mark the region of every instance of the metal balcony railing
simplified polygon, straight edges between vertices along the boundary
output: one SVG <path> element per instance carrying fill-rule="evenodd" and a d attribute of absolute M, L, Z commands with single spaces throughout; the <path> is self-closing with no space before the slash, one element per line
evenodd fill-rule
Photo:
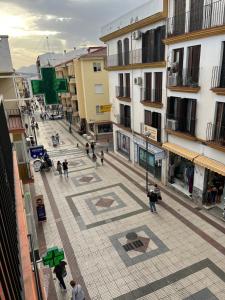
<path fill-rule="evenodd" d="M 174 114 L 167 114 L 166 124 L 166 128 L 174 131 L 178 131 L 184 133 L 194 136 L 195 136 L 195 131 L 197 119 L 192 117 L 189 119 L 188 120 L 186 116 L 178 117 L 174 116 Z"/>
<path fill-rule="evenodd" d="M 207 124 L 206 137 L 206 141 L 209 142 L 224 146 L 225 146 L 225 126 L 218 125 L 218 124 L 209 123 Z"/>
<path fill-rule="evenodd" d="M 168 87 L 174 87 L 178 86 L 189 87 L 199 87 L 199 83 L 200 69 L 199 67 L 196 67 L 185 69 L 180 70 L 177 64 L 175 62 L 170 69 L 168 73 L 168 84 L 167 82 Z"/>
<path fill-rule="evenodd" d="M 22 129 L 24 128 L 22 119 L 20 110 L 18 109 L 10 109 L 6 110 L 6 111 L 8 127 L 9 130 Z"/>
<path fill-rule="evenodd" d="M 130 98 L 130 87 L 116 86 L 116 97 L 119 98 Z"/>
<path fill-rule="evenodd" d="M 123 52 L 107 56 L 107 67 L 120 66 L 136 64 L 141 63 L 150 63 L 164 61 L 165 57 L 164 52 L 164 48 L 159 51 L 159 53 L 155 51 L 155 54 L 150 55 L 149 50 L 150 49 L 144 48 L 139 48 L 141 49 L 136 49 L 131 51 Z"/>
<path fill-rule="evenodd" d="M 225 0 L 220 0 L 215 2 L 211 1 L 212 2 L 203 6 L 196 5 L 195 10 L 186 12 L 187 13 L 177 15 L 167 19 L 167 37 L 175 36 L 196 31 L 215 27 L 225 25 Z"/>
<path fill-rule="evenodd" d="M 141 101 L 146 101 L 154 103 L 162 103 L 162 89 L 155 89 L 141 88 Z"/>
<path fill-rule="evenodd" d="M 225 88 L 225 66 L 221 67 L 223 66 L 214 66 L 212 72 L 211 88 Z"/>

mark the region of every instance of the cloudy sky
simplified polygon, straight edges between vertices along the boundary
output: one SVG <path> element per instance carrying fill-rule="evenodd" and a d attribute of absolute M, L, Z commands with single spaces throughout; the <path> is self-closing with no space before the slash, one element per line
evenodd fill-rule
<path fill-rule="evenodd" d="M 94 45 L 102 43 L 98 39 L 101 34 L 101 27 L 116 18 L 142 4 L 147 2 L 147 0 L 54 0 L 0 0 L 1 4 L 0 15 L 0 34 L 9 34 L 11 51 L 14 67 L 17 69 L 23 66 L 27 66 L 34 64 L 38 55 L 47 51 L 46 35 L 49 37 L 50 50 L 57 52 L 61 52 L 65 49 L 70 50 L 74 47 L 78 47 L 82 45 Z"/>

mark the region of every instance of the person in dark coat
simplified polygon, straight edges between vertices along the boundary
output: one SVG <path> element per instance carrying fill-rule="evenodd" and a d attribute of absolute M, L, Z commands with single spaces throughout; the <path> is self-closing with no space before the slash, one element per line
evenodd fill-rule
<path fill-rule="evenodd" d="M 94 153 L 95 147 L 94 142 L 91 142 L 91 145 L 92 153 Z"/>
<path fill-rule="evenodd" d="M 65 261 L 61 261 L 60 264 L 55 267 L 53 271 L 56 275 L 56 276 L 59 281 L 60 287 L 61 287 L 65 290 L 66 290 L 66 286 L 64 281 L 64 277 L 67 275 L 66 268 L 67 263 Z"/>
<path fill-rule="evenodd" d="M 155 205 L 157 201 L 157 194 L 153 192 L 155 191 L 151 190 L 149 190 L 151 191 L 147 193 L 147 195 L 149 199 L 149 203 L 151 212 L 156 212 L 156 205 Z"/>

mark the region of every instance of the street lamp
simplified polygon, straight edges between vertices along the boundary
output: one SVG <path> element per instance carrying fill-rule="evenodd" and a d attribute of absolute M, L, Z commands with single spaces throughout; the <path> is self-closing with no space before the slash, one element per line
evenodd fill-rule
<path fill-rule="evenodd" d="M 149 131 L 145 131 L 147 132 L 144 132 L 144 134 L 146 138 L 146 161 L 145 159 L 146 167 L 146 192 L 148 192 L 148 163 L 147 159 L 148 147 L 148 138 L 149 138 L 151 134 Z"/>

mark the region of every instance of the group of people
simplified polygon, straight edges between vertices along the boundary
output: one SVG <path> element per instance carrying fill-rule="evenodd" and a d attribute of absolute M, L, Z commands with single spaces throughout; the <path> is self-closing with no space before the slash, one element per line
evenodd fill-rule
<path fill-rule="evenodd" d="M 66 285 L 65 284 L 64 279 L 67 275 L 66 267 L 67 263 L 65 261 L 61 261 L 60 264 L 55 267 L 53 271 L 55 274 L 59 282 L 60 287 L 65 291 L 67 291 Z M 70 284 L 72 288 L 72 296 L 71 300 L 85 300 L 85 295 L 83 289 L 80 284 L 79 284 L 74 280 L 72 280 L 71 279 Z"/>
<path fill-rule="evenodd" d="M 95 153 L 95 145 L 93 141 L 92 141 L 90 145 L 89 145 L 88 141 L 85 146 L 85 147 L 87 155 L 89 156 L 89 153 L 91 147 L 92 153 L 92 160 L 95 164 L 95 168 L 97 168 L 97 155 Z M 103 166 L 104 160 L 104 154 L 103 149 L 100 154 L 100 158 L 102 166 Z"/>
<path fill-rule="evenodd" d="M 56 168 L 59 173 L 59 175 L 63 175 L 61 174 L 64 173 L 64 176 L 68 178 L 68 163 L 66 159 L 65 159 L 63 163 L 62 164 L 59 160 L 57 163 L 57 167 Z"/>
<path fill-rule="evenodd" d="M 147 196 L 149 199 L 149 204 L 151 212 L 155 212 L 155 213 L 157 212 L 156 207 L 156 203 L 163 198 L 161 198 L 161 193 L 159 188 L 157 184 L 156 185 L 155 183 L 154 188 L 150 189 L 151 190 L 147 192 Z"/>
<path fill-rule="evenodd" d="M 53 145 L 53 146 L 57 146 L 60 142 L 59 134 L 57 132 L 56 135 L 52 135 L 51 137 Z"/>

